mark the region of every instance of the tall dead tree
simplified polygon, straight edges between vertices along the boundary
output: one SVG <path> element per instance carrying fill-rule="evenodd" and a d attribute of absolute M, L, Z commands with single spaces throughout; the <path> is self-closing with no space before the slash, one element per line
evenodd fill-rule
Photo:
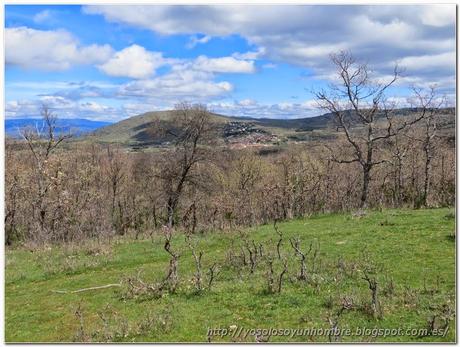
<path fill-rule="evenodd" d="M 328 90 L 322 90 L 315 93 L 319 106 L 333 115 L 337 125 L 337 130 L 343 132 L 351 153 L 343 158 L 338 158 L 331 152 L 333 161 L 343 164 L 358 163 L 361 169 L 362 181 L 360 205 L 361 209 L 367 207 L 368 201 L 369 184 L 371 180 L 371 173 L 374 167 L 384 162 L 381 158 L 376 158 L 376 152 L 382 143 L 395 136 L 402 130 L 419 121 L 423 117 L 419 116 L 412 119 L 403 121 L 397 125 L 394 121 L 394 111 L 395 105 L 391 105 L 386 101 L 385 92 L 400 78 L 400 70 L 396 64 L 389 80 L 385 81 L 379 81 L 371 77 L 372 72 L 367 64 L 357 62 L 350 52 L 343 51 L 339 53 L 331 55 L 331 61 L 336 66 L 339 83 L 329 85 Z"/>
<path fill-rule="evenodd" d="M 193 105 L 186 103 L 182 103 L 176 106 L 175 112 L 172 121 L 165 124 L 159 127 L 162 132 L 173 139 L 174 149 L 165 156 L 159 176 L 163 182 L 163 187 L 166 195 L 167 223 L 168 227 L 172 228 L 174 224 L 174 219 L 180 199 L 186 186 L 198 186 L 203 182 L 200 182 L 200 178 L 196 173 L 196 169 L 199 163 L 206 161 L 209 157 L 209 152 L 206 146 L 212 137 L 213 126 L 209 111 L 204 105 Z"/>

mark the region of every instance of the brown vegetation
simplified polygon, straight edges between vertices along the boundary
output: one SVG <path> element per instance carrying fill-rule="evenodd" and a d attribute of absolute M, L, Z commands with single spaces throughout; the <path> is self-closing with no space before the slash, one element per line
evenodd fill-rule
<path fill-rule="evenodd" d="M 317 142 L 290 145 L 268 155 L 259 155 L 254 148 L 237 150 L 213 144 L 213 125 L 205 106 L 184 104 L 178 106 L 174 129 L 162 129 L 160 124 L 153 125 L 152 131 L 167 131 L 173 146 L 154 151 L 133 153 L 114 145 L 73 143 L 66 149 L 65 136 L 56 136 L 54 116 L 45 108 L 43 115 L 47 126 L 43 134 L 28 128 L 22 141 L 6 140 L 5 218 L 6 243 L 24 242 L 36 244 L 76 241 L 88 238 L 101 238 L 132 233 L 137 237 L 140 233 L 157 231 L 162 227 L 183 229 L 190 233 L 268 223 L 275 220 L 295 218 L 322 212 L 351 211 L 361 208 L 443 206 L 453 206 L 455 199 L 455 150 L 446 138 L 438 135 L 436 123 L 439 105 L 433 89 L 426 94 L 416 89 L 414 104 L 420 111 L 411 115 L 401 116 L 384 100 L 383 93 L 390 84 L 373 86 L 369 84 L 367 66 L 357 65 L 348 54 L 334 57 L 354 114 L 344 110 L 336 98 L 324 92 L 317 94 L 321 103 L 335 115 L 343 136 L 327 143 Z M 363 92 L 370 88 L 374 92 L 372 108 L 364 107 L 356 90 Z M 294 239 L 289 241 L 301 259 L 300 278 L 307 276 L 302 260 L 305 256 Z M 200 256 L 197 252 L 197 288 L 203 288 Z M 167 234 L 165 248 L 177 264 L 176 254 L 167 249 Z M 175 274 L 172 262 L 172 279 Z"/>
<path fill-rule="evenodd" d="M 154 231 L 174 220 L 174 226 L 196 232 L 267 223 L 276 219 L 296 218 L 314 213 L 338 211 L 353 211 L 361 206 L 360 182 L 362 173 L 356 163 L 345 166 L 330 159 L 329 152 L 321 146 L 311 147 L 293 146 L 280 153 L 262 157 L 252 150 L 233 151 L 216 149 L 209 149 L 211 164 L 195 165 L 187 185 L 179 189 L 163 179 L 165 158 L 175 158 L 170 150 L 154 153 L 126 153 L 121 149 L 112 146 L 80 145 L 68 150 L 57 150 L 48 157 L 45 167 L 38 167 L 32 152 L 25 147 L 11 150 L 12 143 L 6 143 L 6 202 L 5 224 L 7 244 L 22 241 L 40 243 L 73 241 L 90 237 L 104 237 L 131 232 L 136 234 Z M 413 141 L 406 135 L 389 142 L 382 148 L 380 160 L 386 160 L 371 175 L 368 202 L 369 208 L 390 207 L 419 207 L 425 204 L 429 206 L 453 206 L 455 199 L 455 151 L 441 138 L 435 138 L 430 161 L 430 189 L 426 189 L 426 160 L 423 142 Z M 337 142 L 336 153 L 347 150 Z M 177 183 L 180 176 L 171 175 L 171 183 Z M 410 136 L 418 136 L 418 130 L 413 130 Z"/>

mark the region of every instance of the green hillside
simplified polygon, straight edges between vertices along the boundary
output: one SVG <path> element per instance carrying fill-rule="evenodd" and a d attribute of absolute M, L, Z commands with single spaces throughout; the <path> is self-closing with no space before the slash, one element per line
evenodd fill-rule
<path fill-rule="evenodd" d="M 231 117 L 212 113 L 211 117 L 218 130 L 218 135 L 222 142 L 249 142 L 272 143 L 281 141 L 296 140 L 305 140 L 313 136 L 322 136 L 323 132 L 329 133 L 327 129 L 331 119 L 330 115 L 325 115 L 317 117 L 287 120 L 283 120 L 263 118 L 262 119 L 238 117 Z M 102 143 L 116 143 L 132 147 L 158 145 L 162 142 L 157 139 L 152 137 L 149 132 L 149 128 L 157 126 L 157 122 L 168 123 L 176 111 L 160 111 L 158 112 L 150 112 L 129 118 L 114 124 L 102 128 L 85 137 L 84 140 Z M 169 126 L 174 126 L 171 122 Z"/>
<path fill-rule="evenodd" d="M 160 111 L 156 112 L 149 112 L 126 119 L 114 124 L 99 129 L 87 137 L 88 139 L 104 143 L 120 143 L 126 145 L 135 145 L 145 141 L 143 133 L 144 134 L 149 126 L 153 126 L 156 121 L 169 121 L 172 117 L 175 111 Z M 213 121 L 219 124 L 226 122 L 229 118 L 224 116 L 213 114 L 212 117 Z"/>
<path fill-rule="evenodd" d="M 218 130 L 217 134 L 222 143 L 233 144 L 277 144 L 292 141 L 298 142 L 316 140 L 328 140 L 333 139 L 338 135 L 334 125 L 333 115 L 329 114 L 314 117 L 293 119 L 280 119 L 233 117 L 212 113 L 211 117 Z M 85 141 L 92 141 L 100 143 L 115 143 L 131 147 L 142 147 L 155 146 L 167 144 L 167 139 L 155 138 L 149 130 L 160 122 L 164 125 L 172 127 L 175 125 L 171 121 L 175 111 L 167 111 L 149 112 L 129 118 L 114 124 L 101 128 L 84 138 Z M 441 133 L 448 136 L 453 135 L 455 130 L 455 109 L 449 108 L 441 111 Z M 399 117 L 406 117 L 416 113 L 417 109 L 401 109 L 396 112 Z M 382 119 L 384 115 L 377 115 L 377 122 Z M 353 113 L 351 118 L 353 124 Z"/>
<path fill-rule="evenodd" d="M 89 341 L 158 342 L 164 341 L 208 342 L 208 329 L 235 326 L 246 329 L 245 334 L 209 337 L 212 342 L 232 341 L 255 342 L 256 338 L 249 329 L 287 328 L 294 329 L 330 328 L 328 317 L 334 319 L 345 299 L 348 307 L 338 319 L 338 328 L 361 329 L 400 329 L 405 335 L 381 336 L 363 335 L 343 336 L 342 342 L 382 342 L 401 341 L 414 343 L 455 341 L 455 216 L 450 209 L 428 209 L 424 210 L 394 210 L 374 211 L 358 217 L 348 214 L 320 215 L 278 224 L 283 237 L 280 250 L 281 258 L 287 260 L 287 270 L 280 293 L 267 292 L 267 256 L 276 254 L 278 235 L 270 225 L 247 229 L 242 232 L 212 232 L 193 236 L 197 249 L 203 251 L 203 275 L 207 286 L 197 293 L 193 280 L 196 269 L 190 249 L 185 243 L 183 234 L 177 233 L 172 241 L 173 250 L 181 254 L 179 261 L 179 286 L 176 292 L 159 295 L 136 294 L 136 287 L 160 281 L 166 274 L 169 258 L 163 247 L 164 240 L 160 233 L 142 240 L 134 240 L 128 237 L 110 242 L 91 242 L 85 245 L 60 247 L 31 251 L 24 249 L 6 249 L 5 298 L 5 334 L 7 342 L 54 342 Z M 379 317 L 373 317 L 371 306 L 371 291 L 363 275 L 363 270 L 378 282 Z M 272 336 L 269 342 L 328 342 L 328 336 L 295 336 Z M 295 254 L 290 244 L 289 238 L 299 238 L 299 246 L 307 255 L 306 264 L 307 280 L 299 279 L 300 258 Z M 449 327 L 448 331 L 436 336 L 426 331 L 433 316 L 437 316 L 433 328 Z M 207 285 L 209 269 L 215 262 L 218 271 L 210 290 Z M 250 266 L 248 249 L 259 247 L 254 269 Z M 276 282 L 283 267 L 282 262 L 275 256 L 273 262 Z M 75 290 L 121 283 L 121 287 L 110 287 L 71 293 Z M 242 262 L 243 251 L 246 261 Z"/>

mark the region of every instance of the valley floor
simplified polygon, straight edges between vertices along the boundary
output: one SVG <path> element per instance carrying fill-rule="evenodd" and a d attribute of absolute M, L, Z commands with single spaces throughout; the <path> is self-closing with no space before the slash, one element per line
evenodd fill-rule
<path fill-rule="evenodd" d="M 192 278 L 195 272 L 195 263 L 183 235 L 175 235 L 171 247 L 182 254 L 179 260 L 179 288 L 175 294 L 164 293 L 161 297 L 130 296 L 127 290 L 129 279 L 141 278 L 144 283 L 153 283 L 164 277 L 170 258 L 163 248 L 163 238 L 160 234 L 144 240 L 119 239 L 108 243 L 92 242 L 84 245 L 49 248 L 44 250 L 6 249 L 5 320 L 7 342 L 100 341 L 181 341 L 206 342 L 267 340 L 267 336 L 255 338 L 253 328 L 268 329 L 329 328 L 336 323 L 338 328 L 351 330 L 352 336 L 343 336 L 342 341 L 372 341 L 455 342 L 455 219 L 451 209 L 395 210 L 373 211 L 360 218 L 345 214 L 320 215 L 278 224 L 283 236 L 280 253 L 287 262 L 287 272 L 283 279 L 281 293 L 268 292 L 269 271 L 267 254 L 272 254 L 275 284 L 284 264 L 276 256 L 276 245 L 279 237 L 272 224 L 236 232 L 199 234 L 194 238 L 198 248 L 203 251 L 203 280 L 207 283 L 208 270 L 215 262 L 219 271 L 210 290 L 196 291 Z M 306 254 L 311 247 L 306 260 L 307 280 L 299 280 L 300 258 L 294 252 L 289 239 L 298 237 L 301 251 Z M 269 342 L 330 341 L 328 336 L 303 336 L 292 333 L 296 336 L 271 336 Z M 250 246 L 262 244 L 263 254 L 258 255 L 253 273 L 250 269 L 250 256 L 243 240 Z M 377 302 L 381 307 L 377 315 L 372 307 L 372 295 L 365 274 L 377 282 Z M 57 292 L 121 283 L 121 287 L 110 287 L 74 293 Z M 420 334 L 420 330 L 430 327 L 435 329 L 450 328 L 439 336 Z M 394 336 L 383 337 L 373 328 L 400 329 Z M 234 328 L 237 333 L 224 336 L 208 336 L 209 332 L 221 333 Z M 352 334 L 365 328 L 371 329 L 358 336 Z"/>

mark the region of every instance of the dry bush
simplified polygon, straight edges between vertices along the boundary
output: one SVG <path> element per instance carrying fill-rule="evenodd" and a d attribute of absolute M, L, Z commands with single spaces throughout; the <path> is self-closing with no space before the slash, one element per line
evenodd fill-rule
<path fill-rule="evenodd" d="M 152 334 L 157 335 L 161 333 L 167 333 L 172 328 L 172 318 L 170 310 L 152 311 L 148 312 L 137 321 L 131 322 L 119 312 L 109 305 L 107 305 L 102 309 L 97 312 L 98 319 L 95 326 L 88 326 L 84 310 L 81 302 L 74 312 L 78 322 L 78 327 L 73 339 L 74 342 L 115 342 L 124 341 L 129 338 L 130 340 L 140 337 L 151 336 Z"/>

